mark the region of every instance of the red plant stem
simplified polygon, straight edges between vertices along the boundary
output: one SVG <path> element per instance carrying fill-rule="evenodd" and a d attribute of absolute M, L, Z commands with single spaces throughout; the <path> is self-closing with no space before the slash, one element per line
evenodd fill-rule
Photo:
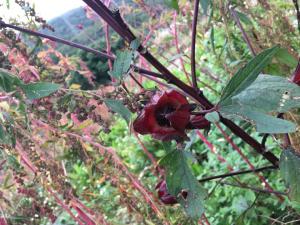
<path fill-rule="evenodd" d="M 148 150 L 144 144 L 141 140 L 138 134 L 133 130 L 134 131 L 132 131 L 137 140 L 139 144 L 142 148 L 144 152 L 150 160 L 151 162 L 155 169 L 156 168 L 157 168 L 159 173 L 161 172 L 161 171 L 155 158 L 154 157 Z M 155 170 L 154 169 L 153 174 L 158 175 Z"/>
<path fill-rule="evenodd" d="M 235 149 L 242 158 L 244 160 L 251 170 L 255 170 L 255 169 L 254 165 L 250 162 L 246 155 L 244 155 L 244 154 L 241 150 L 232 140 L 222 128 L 220 125 L 221 124 L 216 123 L 216 125 L 221 132 L 222 134 L 230 145 Z M 263 176 L 258 173 L 256 173 L 256 174 L 262 183 L 263 182 L 268 190 L 273 191 L 272 187 L 269 184 Z M 280 201 L 284 201 L 284 200 L 281 195 L 277 195 Z"/>
<path fill-rule="evenodd" d="M 196 89 L 194 90 L 198 90 L 196 75 L 196 62 L 195 57 L 196 39 L 197 25 L 199 6 L 199 0 L 195 0 L 194 10 L 192 26 L 192 36 L 191 53 L 191 71 L 193 87 Z"/>
<path fill-rule="evenodd" d="M 27 153 L 23 150 L 23 148 L 19 142 L 17 142 L 16 147 L 20 155 L 23 160 L 22 160 L 29 169 L 30 169 L 35 175 L 38 170 L 38 168 L 30 161 L 28 155 L 27 157 Z M 49 186 L 47 189 L 52 195 L 56 200 L 57 204 L 61 206 L 64 210 L 66 210 L 73 219 L 81 225 L 85 225 L 76 217 L 75 216 L 69 208 L 69 207 L 62 202 L 50 188 Z"/>
<path fill-rule="evenodd" d="M 205 143 L 212 153 L 216 155 L 218 160 L 222 163 L 226 163 L 227 164 L 226 167 L 227 167 L 229 171 L 234 171 L 233 167 L 228 164 L 227 160 L 216 151 L 215 148 L 212 143 L 209 142 L 202 133 L 198 130 L 196 132 L 199 137 L 203 142 L 204 143 Z"/>
<path fill-rule="evenodd" d="M 81 223 L 83 222 L 77 217 L 76 217 L 66 204 L 58 197 L 50 187 L 47 188 L 47 189 L 49 193 L 53 196 L 57 204 L 61 206 L 74 220 L 75 221 L 80 225 L 85 225 L 85 223 Z"/>
<path fill-rule="evenodd" d="M 210 225 L 210 223 L 208 219 L 204 213 L 203 216 L 202 216 L 206 224 L 206 225 Z"/>
<path fill-rule="evenodd" d="M 157 214 L 159 218 L 163 219 L 163 215 L 160 211 L 154 200 L 152 198 L 150 192 L 146 190 L 146 189 L 139 181 L 128 169 L 123 163 L 121 159 L 117 156 L 116 151 L 111 148 L 105 147 L 94 141 L 89 138 L 83 137 L 79 135 L 69 132 L 64 132 L 66 135 L 74 137 L 81 141 L 86 142 L 90 144 L 99 149 L 100 153 L 103 152 L 109 153 L 112 157 L 114 161 L 123 172 L 127 175 L 130 180 L 132 184 L 142 195 L 146 201 L 151 207 L 153 211 Z"/>
<path fill-rule="evenodd" d="M 108 55 L 111 55 L 111 47 L 110 43 L 109 30 L 109 26 L 106 22 L 104 29 L 106 42 L 106 51 Z M 109 69 L 112 70 L 113 68 L 113 64 L 111 63 L 113 63 L 112 59 L 108 59 L 108 61 Z M 106 5 L 108 8 L 111 2 L 111 0 L 108 0 L 106 3 Z"/>
<path fill-rule="evenodd" d="M 241 31 L 244 39 L 248 46 L 253 56 L 257 56 L 256 55 L 255 51 L 251 43 L 249 38 L 246 33 L 244 29 L 236 12 L 234 8 L 235 7 L 229 6 L 229 9 L 232 15 L 234 20 Z"/>
<path fill-rule="evenodd" d="M 197 81 L 202 84 L 207 88 L 215 93 L 215 94 L 220 95 L 220 93 L 210 85 L 206 83 L 203 81 L 202 81 L 198 78 L 197 77 Z M 179 69 L 179 66 L 173 62 L 171 60 L 170 64 L 171 64 L 177 68 Z M 161 58 L 162 56 L 162 58 L 167 60 L 167 59 L 166 57 L 162 55 Z M 206 74 L 207 72 L 204 68 L 203 71 L 204 69 Z M 201 70 L 203 73 L 204 73 L 202 70 Z"/>
<path fill-rule="evenodd" d="M 41 121 L 37 120 L 33 120 L 32 122 L 37 126 L 46 128 L 47 129 L 53 132 L 58 133 L 62 133 L 70 137 L 73 137 L 80 141 L 88 143 L 98 149 L 101 155 L 106 154 L 110 155 L 112 160 L 121 171 L 128 177 L 131 182 L 131 183 L 140 193 L 144 198 L 147 203 L 149 204 L 152 209 L 157 215 L 160 219 L 165 219 L 163 214 L 158 207 L 153 199 L 154 197 L 140 182 L 128 169 L 116 153 L 116 151 L 112 148 L 103 146 L 89 137 L 81 136 L 77 134 L 70 132 L 65 131 L 61 131 Z M 166 225 L 169 222 L 165 222 Z"/>
<path fill-rule="evenodd" d="M 181 52 L 179 46 L 178 40 L 177 25 L 177 12 L 175 11 L 173 16 L 174 24 L 174 29 L 173 31 L 175 44 L 177 52 L 177 54 L 181 54 Z M 181 55 L 179 58 L 182 69 L 184 73 L 189 84 L 192 85 L 189 75 L 186 70 L 185 67 L 182 57 Z"/>
<path fill-rule="evenodd" d="M 293 0 L 294 5 L 296 12 L 298 26 L 298 30 L 300 33 L 300 14 L 298 0 Z"/>
<path fill-rule="evenodd" d="M 129 73 L 129 75 L 134 82 L 140 87 L 140 89 L 144 90 L 144 88 L 142 84 L 131 74 L 133 73 Z"/>

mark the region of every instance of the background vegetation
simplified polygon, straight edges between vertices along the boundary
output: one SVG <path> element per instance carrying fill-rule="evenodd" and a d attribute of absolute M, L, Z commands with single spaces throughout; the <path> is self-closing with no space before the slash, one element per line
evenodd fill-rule
<path fill-rule="evenodd" d="M 160 179 L 156 163 L 167 154 L 167 148 L 174 147 L 175 143 L 166 146 L 148 136 L 140 136 L 130 129 L 130 124 L 104 104 L 106 99 L 118 99 L 131 110 L 136 118 L 136 102 L 142 98 L 140 86 L 128 75 L 120 87 L 107 73 L 112 68 L 108 61 L 94 54 L 3 28 L 0 35 L 1 67 L 25 82 L 47 81 L 61 84 L 63 88 L 50 96 L 40 99 L 27 99 L 23 94 L 17 95 L 17 91 L 0 92 L 0 224 L 165 224 L 299 224 L 299 203 L 290 201 L 286 194 L 287 189 L 277 169 L 202 182 L 209 195 L 205 202 L 205 215 L 198 221 L 189 220 L 179 205 L 166 206 L 159 201 L 155 188 Z M 197 75 L 199 86 L 210 100 L 216 104 L 223 88 L 236 71 L 253 57 L 249 43 L 256 54 L 277 44 L 282 47 L 264 73 L 287 77 L 291 76 L 297 65 L 300 50 L 298 22 L 294 2 L 281 0 L 211 1 L 202 1 L 198 19 L 196 53 Z M 127 23 L 145 46 L 167 67 L 186 83 L 190 83 L 190 55 L 193 2 L 183 0 L 178 2 L 179 10 L 170 7 L 174 1 L 139 1 L 112 2 L 110 8 L 118 6 Z M 210 176 L 243 169 L 253 169 L 270 164 L 222 125 L 212 126 L 208 132 L 192 131 L 188 134 L 190 140 L 186 142 L 191 158 L 191 167 L 195 176 L 199 179 Z M 21 1 L 7 1 L 7 4 L 20 4 L 27 16 L 26 22 L 21 22 L 12 17 L 9 22 L 84 45 L 95 49 L 115 53 L 127 46 L 97 15 L 88 8 L 74 10 L 48 23 L 56 32 L 40 28 L 45 24 L 36 19 L 38 12 L 31 14 Z M 279 156 L 281 151 L 282 136 L 272 136 L 267 139 L 266 145 L 268 150 Z M 163 89 L 166 87 L 133 72 L 135 79 L 148 90 Z M 241 126 L 256 139 L 261 141 L 263 136 L 255 131 L 250 123 L 240 122 Z M 143 58 L 135 58 L 135 64 L 147 69 L 151 68 Z M 299 149 L 299 132 L 290 137 L 294 148 Z M 299 125 L 299 113 L 295 111 L 286 115 Z M 248 43 L 244 40 L 246 32 Z M 0 7 L 7 7 L 5 2 Z"/>

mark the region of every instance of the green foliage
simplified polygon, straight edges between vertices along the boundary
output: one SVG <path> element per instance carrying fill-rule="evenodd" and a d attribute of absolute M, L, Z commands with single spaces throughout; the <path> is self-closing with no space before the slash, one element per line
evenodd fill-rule
<path fill-rule="evenodd" d="M 163 3 L 167 6 L 172 9 L 176 9 L 174 10 L 179 11 L 179 7 L 178 0 L 164 0 Z"/>
<path fill-rule="evenodd" d="M 70 74 L 71 77 L 69 81 L 68 79 L 68 86 L 71 86 L 72 84 L 76 84 L 80 85 L 80 89 L 85 90 L 93 89 L 92 88 L 92 86 L 86 77 L 85 77 L 77 71 L 71 71 Z"/>
<path fill-rule="evenodd" d="M 117 113 L 121 115 L 126 121 L 129 125 L 129 123 L 131 119 L 131 112 L 125 107 L 121 101 L 112 99 L 105 99 L 104 101 L 105 103 L 112 111 Z"/>
<path fill-rule="evenodd" d="M 205 118 L 209 121 L 213 123 L 215 123 L 219 121 L 220 120 L 219 113 L 215 111 L 213 112 L 212 112 L 205 114 Z"/>
<path fill-rule="evenodd" d="M 130 50 L 126 50 L 122 51 L 117 51 L 116 56 L 116 58 L 113 65 L 113 70 L 110 72 L 109 72 L 111 75 L 119 80 L 123 79 L 123 76 L 127 74 L 130 68 L 131 63 L 133 58 L 133 52 Z"/>
<path fill-rule="evenodd" d="M 186 152 L 179 150 L 173 150 L 166 155 L 160 162 L 160 165 L 164 166 L 166 170 L 166 179 L 168 192 L 172 195 L 177 197 L 178 200 L 186 212 L 188 216 L 194 219 L 199 219 L 204 211 L 204 200 L 207 195 L 206 191 L 199 184 L 195 177 L 192 173 L 189 167 Z M 185 199 L 184 195 L 184 191 L 188 193 Z"/>
<path fill-rule="evenodd" d="M 22 81 L 17 77 L 13 75 L 7 71 L 3 69 L 0 69 L 0 91 L 9 92 L 15 91 L 16 89 L 16 87 L 20 86 L 22 83 Z"/>
<path fill-rule="evenodd" d="M 245 66 L 238 71 L 229 82 L 224 89 L 220 100 L 219 105 L 225 105 L 230 104 L 230 100 L 233 96 L 238 94 L 245 89 L 255 81 L 258 76 L 266 66 L 267 65 L 271 62 L 273 56 L 275 55 L 279 48 L 280 47 L 276 46 L 274 47 L 266 50 L 261 53 L 254 58 Z"/>
<path fill-rule="evenodd" d="M 40 82 L 36 83 L 33 83 L 21 85 L 24 92 L 28 99 L 37 99 L 45 97 L 50 95 L 60 89 L 61 85 L 53 83 L 45 82 Z"/>
<path fill-rule="evenodd" d="M 300 107 L 300 88 L 297 84 L 292 83 L 285 78 L 276 76 L 266 75 L 260 75 L 250 86 L 243 91 L 233 97 L 232 96 L 232 101 L 240 105 L 246 105 L 256 110 L 263 112 L 277 112 L 281 113 L 286 112 L 292 109 Z"/>
<path fill-rule="evenodd" d="M 286 183 L 289 188 L 289 196 L 293 201 L 300 202 L 300 169 L 299 171 L 300 163 L 300 157 L 293 149 L 289 148 L 283 151 L 280 158 L 280 170 L 282 178 L 284 179 Z"/>
<path fill-rule="evenodd" d="M 228 118 L 233 118 L 237 116 L 242 119 L 247 120 L 254 123 L 258 132 L 265 133 L 285 133 L 294 132 L 296 129 L 296 125 L 291 122 L 281 119 L 276 118 L 266 114 L 272 112 L 285 112 L 293 108 L 296 108 L 300 106 L 300 102 L 298 99 L 300 95 L 300 88 L 296 85 L 286 80 L 285 78 L 267 75 L 260 75 L 250 86 L 231 98 L 231 104 L 229 105 L 220 106 L 220 111 L 222 115 Z"/>
<path fill-rule="evenodd" d="M 211 4 L 211 0 L 200 0 L 200 2 L 204 15 L 207 15 L 208 13 L 208 9 Z"/>

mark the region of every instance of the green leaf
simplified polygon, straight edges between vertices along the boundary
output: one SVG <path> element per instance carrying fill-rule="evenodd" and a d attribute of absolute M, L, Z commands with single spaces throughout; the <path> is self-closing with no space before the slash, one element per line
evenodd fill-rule
<path fill-rule="evenodd" d="M 247 15 L 241 12 L 237 11 L 236 12 L 240 20 L 247 25 L 252 25 L 252 22 Z"/>
<path fill-rule="evenodd" d="M 125 50 L 123 51 L 117 51 L 116 56 L 116 58 L 113 65 L 113 69 L 109 74 L 118 79 L 122 79 L 123 76 L 128 73 L 132 61 L 133 53 L 133 52 L 129 50 Z"/>
<path fill-rule="evenodd" d="M 281 113 L 289 111 L 291 109 L 300 107 L 300 87 L 294 83 L 290 82 L 285 78 L 277 76 L 265 75 L 260 75 L 250 86 L 236 96 L 232 97 L 232 101 L 240 105 L 245 105 L 259 111 L 268 113 L 269 112 L 277 112 Z"/>
<path fill-rule="evenodd" d="M 245 89 L 250 85 L 251 85 L 261 72 L 267 64 L 269 64 L 272 58 L 279 48 L 280 47 L 276 46 L 274 47 L 266 50 L 261 53 L 254 58 L 249 62 L 235 74 L 224 89 L 221 98 L 219 105 L 225 104 L 228 104 L 232 96 L 236 95 Z"/>
<path fill-rule="evenodd" d="M 298 62 L 296 58 L 295 60 L 295 57 L 289 53 L 287 49 L 283 48 L 280 48 L 274 57 L 280 62 L 289 66 L 289 67 L 294 68 L 296 67 Z"/>
<path fill-rule="evenodd" d="M 15 91 L 17 86 L 21 86 L 22 85 L 22 81 L 17 77 L 13 75 L 7 71 L 3 69 L 0 69 L 0 91 L 9 92 Z"/>
<path fill-rule="evenodd" d="M 209 1 L 211 0 L 200 0 L 200 4 L 202 8 L 204 16 L 205 15 L 207 15 L 208 8 L 211 2 Z"/>
<path fill-rule="evenodd" d="M 130 44 L 130 48 L 134 51 L 136 51 L 139 47 L 141 44 L 139 39 L 134 39 Z"/>
<path fill-rule="evenodd" d="M 161 166 L 162 164 L 166 170 L 166 179 L 168 192 L 172 195 L 177 197 L 177 199 L 184 209 L 188 216 L 194 219 L 200 218 L 204 211 L 204 200 L 207 196 L 207 192 L 200 186 L 197 180 L 189 168 L 187 156 L 182 150 L 174 150 L 165 156 L 160 162 Z M 186 199 L 181 195 L 182 191 L 187 191 L 188 193 Z"/>
<path fill-rule="evenodd" d="M 205 114 L 205 118 L 209 121 L 213 123 L 215 123 L 219 121 L 220 120 L 219 113 L 215 111 L 210 113 Z"/>
<path fill-rule="evenodd" d="M 220 112 L 222 116 L 229 119 L 233 119 L 237 118 L 251 122 L 252 124 L 256 126 L 256 128 L 257 132 L 264 133 L 286 133 L 295 132 L 296 130 L 296 125 L 293 123 L 289 121 L 277 118 L 264 113 L 263 112 L 255 111 L 255 109 L 246 106 L 242 106 L 238 104 L 233 104 L 233 105 L 221 107 Z"/>
<path fill-rule="evenodd" d="M 131 119 L 131 112 L 125 107 L 121 101 L 112 99 L 107 99 L 103 101 L 105 102 L 105 104 L 114 112 L 120 114 L 126 121 L 129 125 L 129 123 Z"/>
<path fill-rule="evenodd" d="M 48 96 L 53 93 L 57 91 L 61 86 L 61 85 L 53 83 L 45 82 L 39 82 L 37 83 L 33 83 L 22 85 L 22 88 L 24 92 L 28 99 L 37 99 L 42 98 Z"/>
<path fill-rule="evenodd" d="M 178 0 L 165 0 L 163 1 L 165 5 L 172 9 L 176 9 L 174 10 L 179 11 L 179 7 Z"/>
<path fill-rule="evenodd" d="M 10 145 L 14 142 L 12 142 L 12 137 L 10 133 L 6 131 L 4 127 L 0 124 L 0 143 L 3 144 Z"/>
<path fill-rule="evenodd" d="M 300 202 L 300 158 L 299 154 L 294 151 L 293 149 L 289 148 L 282 152 L 279 165 L 282 178 L 284 179 L 286 183 L 289 188 L 289 196 L 293 201 Z"/>

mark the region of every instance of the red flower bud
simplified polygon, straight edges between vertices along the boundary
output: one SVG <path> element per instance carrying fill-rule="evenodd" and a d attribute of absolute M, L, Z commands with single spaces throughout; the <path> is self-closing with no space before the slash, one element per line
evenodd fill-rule
<path fill-rule="evenodd" d="M 166 181 L 162 180 L 164 181 L 160 181 L 157 185 L 155 189 L 157 190 L 158 196 L 161 201 L 165 204 L 168 205 L 172 205 L 178 203 L 175 197 L 169 194 L 167 190 L 167 188 Z"/>
<path fill-rule="evenodd" d="M 161 180 L 157 185 L 155 189 L 157 190 L 158 196 L 159 198 L 164 204 L 169 205 L 173 205 L 177 203 L 178 203 L 176 197 L 168 193 L 166 181 L 165 180 Z M 182 198 L 186 199 L 188 194 L 188 192 L 184 190 L 182 190 L 180 195 L 181 195 Z"/>
<path fill-rule="evenodd" d="M 180 140 L 186 139 L 185 129 L 189 122 L 190 118 L 190 109 L 189 104 L 186 98 L 178 92 L 174 90 L 164 92 L 158 92 L 153 96 L 148 104 L 147 104 L 138 117 L 133 123 L 133 127 L 135 131 L 141 134 L 151 134 L 155 138 L 164 141 L 168 141 L 174 139 L 179 141 Z"/>
<path fill-rule="evenodd" d="M 298 85 L 300 86 L 300 60 L 299 62 L 293 76 L 292 81 Z"/>
<path fill-rule="evenodd" d="M 209 129 L 210 127 L 210 123 L 209 121 L 205 119 L 204 115 L 196 115 L 191 118 L 190 123 L 188 127 L 190 129 Z"/>

